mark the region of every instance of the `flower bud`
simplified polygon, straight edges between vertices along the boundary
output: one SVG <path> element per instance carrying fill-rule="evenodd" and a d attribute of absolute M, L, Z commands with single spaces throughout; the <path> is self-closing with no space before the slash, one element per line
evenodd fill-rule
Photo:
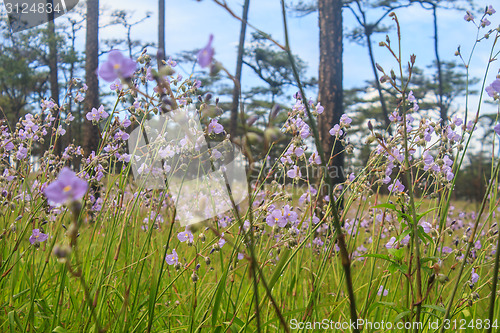
<path fill-rule="evenodd" d="M 67 246 L 63 246 L 55 245 L 52 252 L 55 257 L 60 261 L 62 262 L 63 261 L 68 257 L 71 252 L 71 248 Z"/>
<path fill-rule="evenodd" d="M 438 274 L 437 278 L 439 282 L 443 284 L 449 281 L 449 279 L 447 275 L 443 274 Z"/>
<path fill-rule="evenodd" d="M 221 70 L 223 67 L 221 63 L 219 62 L 215 62 L 215 64 L 212 64 L 210 67 L 210 75 L 213 76 L 217 75 Z"/>

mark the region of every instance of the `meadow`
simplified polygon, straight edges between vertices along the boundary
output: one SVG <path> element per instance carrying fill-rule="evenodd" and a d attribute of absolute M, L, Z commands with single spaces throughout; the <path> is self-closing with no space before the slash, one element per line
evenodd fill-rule
<path fill-rule="evenodd" d="M 390 115 L 392 132 L 381 133 L 368 121 L 370 153 L 366 164 L 337 184 L 329 173 L 333 155 L 323 152 L 315 121 L 325 111 L 319 102 L 311 101 L 297 76 L 298 92 L 290 97 L 293 107 L 275 112 L 268 117 L 285 119 L 279 124 L 269 121 L 260 138 L 249 130 L 236 140 L 229 135 L 215 96 L 199 95 L 201 81 L 178 76 L 175 60 L 169 59 L 157 71 L 152 66 L 153 59 L 145 51 L 135 60 L 115 50 L 99 65 L 98 76 L 107 82 L 115 103 L 112 109 L 96 106 L 85 117 L 99 128 L 99 149 L 86 156 L 80 146 L 68 145 L 59 157 L 53 149 L 74 117 L 54 118 L 52 112 L 70 101 L 81 104 L 87 86 L 76 78 L 60 106 L 49 100 L 40 101 L 41 113 L 25 115 L 14 127 L 2 120 L 0 130 L 0 332 L 278 332 L 333 331 L 470 332 L 499 331 L 500 312 L 498 284 L 500 234 L 498 224 L 500 183 L 496 141 L 492 147 L 490 178 L 481 201 L 471 203 L 454 198 L 455 184 L 469 150 L 484 99 L 499 107 L 500 79 L 488 82 L 484 77 L 478 105 L 467 105 L 474 113 L 457 114 L 444 122 L 421 113 L 410 86 L 415 57 L 404 59 L 400 47 L 401 37 L 397 15 L 390 15 L 397 31 L 381 44 L 393 58 L 395 71 L 379 68 L 384 83 L 398 95 L 398 106 Z M 491 58 L 484 65 L 487 72 L 497 70 L 499 30 L 478 25 L 478 42 L 491 44 Z M 349 133 L 353 119 L 347 114 L 329 132 L 343 153 L 350 154 Z M 197 66 L 227 71 L 215 59 L 211 41 L 197 53 Z M 239 153 L 245 162 L 244 187 L 235 187 L 235 176 L 229 165 Z M 43 142 L 50 142 L 50 148 L 34 160 L 30 154 Z M 181 127 L 173 136 L 170 125 L 159 122 L 162 114 Z M 198 180 L 207 180 L 210 168 L 220 189 Z M 257 160 L 251 147 L 264 147 L 263 158 Z M 241 118 L 251 128 L 254 120 L 241 110 Z M 490 5 L 481 20 L 496 13 Z M 180 190 L 191 176 L 186 195 Z M 485 131 L 500 133 L 500 124 Z"/>

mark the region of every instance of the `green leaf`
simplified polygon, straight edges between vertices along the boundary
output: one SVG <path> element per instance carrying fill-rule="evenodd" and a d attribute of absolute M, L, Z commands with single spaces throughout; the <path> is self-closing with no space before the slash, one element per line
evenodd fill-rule
<path fill-rule="evenodd" d="M 407 221 L 411 224 L 413 223 L 413 219 L 412 216 L 406 213 L 401 213 L 403 212 L 398 211 L 398 217 L 401 218 L 405 218 L 403 219 Z"/>
<path fill-rule="evenodd" d="M 410 310 L 406 310 L 408 311 L 404 311 L 398 314 L 395 318 L 393 322 L 397 322 L 401 321 L 402 318 L 412 313 L 411 312 Z"/>
<path fill-rule="evenodd" d="M 15 310 L 8 312 L 8 316 L 10 327 L 10 331 L 13 332 L 18 332 L 18 330 L 14 329 L 17 327 L 19 330 L 20 331 L 23 331 L 23 328 L 22 328 L 16 313 Z"/>
<path fill-rule="evenodd" d="M 416 223 L 418 223 L 422 217 L 429 213 L 430 212 L 434 210 L 438 209 L 438 207 L 433 207 L 435 208 L 432 208 L 426 211 L 421 214 L 417 215 L 417 219 Z"/>
<path fill-rule="evenodd" d="M 218 317 L 218 314 L 220 307 L 221 302 L 222 298 L 224 289 L 225 291 L 225 286 L 227 275 L 228 270 L 225 270 L 223 275 L 220 280 L 217 286 L 217 290 L 214 303 L 212 315 L 212 326 L 216 326 Z"/>
<path fill-rule="evenodd" d="M 380 204 L 372 207 L 373 208 L 384 208 L 396 211 L 398 211 L 395 205 L 394 204 L 386 203 L 382 203 L 384 204 Z"/>
<path fill-rule="evenodd" d="M 60 326 L 55 327 L 52 331 L 52 333 L 67 333 L 67 330 Z"/>
<path fill-rule="evenodd" d="M 397 241 L 401 241 L 404 238 L 411 233 L 411 229 L 407 229 L 401 233 L 397 238 L 396 236 Z"/>
<path fill-rule="evenodd" d="M 379 254 L 367 254 L 362 256 L 363 257 L 371 257 L 380 259 L 388 261 L 392 263 L 396 264 L 398 263 L 387 255 Z"/>
<path fill-rule="evenodd" d="M 425 257 L 421 258 L 421 263 L 425 263 L 429 261 L 434 262 L 436 262 L 440 260 L 440 258 L 439 257 L 431 256 L 427 256 L 429 257 Z"/>
<path fill-rule="evenodd" d="M 429 304 L 427 305 L 422 305 L 423 308 L 427 308 L 435 310 L 440 312 L 445 314 L 446 310 L 444 307 L 436 305 Z"/>
<path fill-rule="evenodd" d="M 418 226 L 417 231 L 418 229 L 418 234 L 419 238 L 423 241 L 426 239 L 430 241 L 431 242 L 433 242 L 433 239 L 429 235 L 425 233 L 422 226 Z"/>
<path fill-rule="evenodd" d="M 230 325 L 229 328 L 230 328 L 232 332 L 239 332 L 239 330 L 245 326 L 245 324 L 240 318 L 236 317 L 234 317 L 233 319 L 232 317 L 232 322 L 225 322 L 222 324 L 229 325 Z"/>
<path fill-rule="evenodd" d="M 393 263 L 388 267 L 388 271 L 392 274 L 396 272 L 397 269 L 398 271 L 398 267 L 399 265 L 395 263 Z"/>
<path fill-rule="evenodd" d="M 273 287 L 280 277 L 284 268 L 284 266 L 287 261 L 290 254 L 290 249 L 286 248 L 281 253 L 281 257 L 271 278 L 268 285 L 268 286 L 271 291 Z"/>
<path fill-rule="evenodd" d="M 379 307 L 389 308 L 389 309 L 393 310 L 397 313 L 399 313 L 400 312 L 395 303 L 391 302 L 386 302 L 380 301 L 378 302 L 374 302 L 369 308 L 367 312 L 367 316 L 368 315 L 374 310 Z"/>
<path fill-rule="evenodd" d="M 402 260 L 404 256 L 404 249 L 402 248 L 398 249 L 388 249 L 389 253 L 395 257 L 398 261 Z"/>

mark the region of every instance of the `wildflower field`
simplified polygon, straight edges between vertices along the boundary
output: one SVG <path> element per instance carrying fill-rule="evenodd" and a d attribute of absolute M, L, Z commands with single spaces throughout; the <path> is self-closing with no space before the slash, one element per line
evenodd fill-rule
<path fill-rule="evenodd" d="M 12 123 L 2 107 L 0 127 L 0 332 L 362 332 L 496 332 L 500 330 L 499 278 L 500 240 L 498 221 L 500 194 L 498 149 L 500 84 L 498 61 L 500 32 L 494 7 L 489 6 L 479 14 L 462 13 L 457 22 L 476 26 L 471 54 L 456 53 L 466 71 L 465 107 L 444 120 L 425 111 L 427 100 L 419 97 L 413 81 L 419 74 L 415 67 L 419 57 L 405 57 L 401 49 L 402 35 L 398 17 L 393 11 L 387 16 L 393 28 L 380 44 L 392 61 L 392 69 L 377 65 L 379 81 L 394 97 L 395 104 L 388 115 L 389 127 L 373 118 L 344 113 L 327 129 L 332 151 L 326 151 L 319 122 L 329 111 L 304 85 L 288 41 L 285 5 L 283 1 L 284 45 L 262 33 L 263 38 L 281 47 L 292 71 L 294 93 L 287 97 L 290 104 L 254 114 L 241 101 L 237 111 L 238 131 L 231 131 L 224 101 L 204 87 L 196 75 L 182 76 L 176 58 L 158 60 L 145 49 L 133 58 L 117 48 L 100 57 L 97 74 L 106 101 L 83 109 L 89 87 L 83 78 L 73 78 L 60 102 L 46 97 L 33 103 L 34 108 Z M 455 189 L 472 186 L 464 171 L 469 155 L 488 136 L 488 160 L 477 177 L 481 183 L 479 200 L 462 200 Z M 194 55 L 196 69 L 225 77 L 239 87 L 236 77 L 217 58 L 213 43 L 217 36 L 209 35 Z M 96 131 L 97 149 L 88 152 L 75 141 L 67 141 L 77 113 L 70 110 L 82 104 L 82 119 Z M 480 80 L 476 99 L 469 98 L 469 66 L 476 45 L 488 45 L 491 55 L 483 64 L 484 77 Z M 340 155 L 355 155 L 363 144 L 363 163 L 338 167 L 335 162 Z M 484 104 L 494 109 L 490 126 L 478 127 Z M 351 133 L 356 126 L 364 127 L 364 132 Z M 496 19 L 497 29 L 488 21 Z"/>

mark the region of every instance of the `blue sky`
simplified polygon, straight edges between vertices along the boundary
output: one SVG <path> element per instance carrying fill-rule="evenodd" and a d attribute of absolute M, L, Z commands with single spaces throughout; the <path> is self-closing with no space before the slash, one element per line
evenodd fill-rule
<path fill-rule="evenodd" d="M 215 36 L 213 45 L 216 51 L 216 58 L 226 66 L 230 71 L 234 71 L 236 59 L 236 48 L 239 37 L 240 23 L 211 0 L 196 1 L 192 0 L 166 0 L 166 48 L 168 54 L 173 55 L 184 50 L 191 50 L 202 47 L 206 44 L 210 32 Z M 433 61 L 432 18 L 431 12 L 415 5 L 408 9 L 401 9 L 397 12 L 402 29 L 404 58 L 409 59 L 409 55 L 413 53 L 417 56 L 417 66 L 424 68 Z M 475 39 L 476 29 L 472 23 L 464 20 L 464 11 L 451 10 L 447 11 L 439 10 L 440 53 L 442 60 L 458 59 L 453 55 L 459 44 L 463 54 L 468 54 Z M 308 75 L 317 77 L 319 57 L 319 34 L 317 12 L 304 17 L 297 17 L 289 13 L 289 26 L 292 50 L 308 63 Z M 111 10 L 122 9 L 134 11 L 136 17 L 143 17 L 147 11 L 152 12 L 152 17 L 133 29 L 133 38 L 153 42 L 157 42 L 157 1 L 153 0 L 101 0 L 101 6 Z M 371 80 L 373 76 L 366 47 L 345 41 L 343 58 L 344 64 L 344 87 L 349 88 L 362 85 L 366 80 Z M 252 0 L 250 6 L 249 21 L 258 28 L 270 34 L 279 41 L 283 41 L 283 30 L 279 0 Z M 482 77 L 488 58 L 491 41 L 478 44 L 475 57 L 470 69 L 473 76 Z M 396 66 L 395 61 L 388 54 L 386 50 L 375 45 L 374 48 L 376 60 L 387 70 Z M 119 38 L 125 36 L 125 29 L 118 27 L 109 27 L 101 31 L 101 38 Z M 244 69 L 243 88 L 262 84 L 248 69 Z M 344 9 L 344 30 L 353 27 L 356 23 L 351 13 Z M 227 0 L 228 5 L 233 9 L 235 13 L 240 14 L 243 0 Z M 500 25 L 500 12 L 489 18 L 492 23 L 491 27 Z M 492 80 L 499 67 L 494 62 L 488 82 Z M 477 0 L 477 8 L 483 8 L 491 2 L 483 0 Z M 373 42 L 377 43 L 385 39 L 385 34 L 374 35 Z M 394 28 L 389 34 L 394 44 L 396 40 Z M 389 17 L 384 20 L 385 25 L 393 25 Z M 82 30 L 79 42 L 84 44 L 84 34 Z M 247 32 L 247 41 L 249 36 L 250 28 Z"/>
<path fill-rule="evenodd" d="M 211 32 L 215 35 L 214 44 L 217 59 L 231 69 L 235 66 L 235 50 L 238 42 L 240 25 L 238 21 L 233 18 L 223 9 L 210 0 L 198 2 L 193 0 L 166 0 L 166 43 L 167 53 L 174 54 L 183 50 L 190 50 L 204 46 Z M 406 54 L 415 53 L 417 57 L 417 64 L 422 67 L 433 61 L 432 14 L 416 5 L 409 9 L 403 9 L 396 11 L 402 26 L 403 40 L 403 50 Z M 300 19 L 289 12 L 289 22 L 292 50 L 308 63 L 310 75 L 317 75 L 319 57 L 318 21 L 316 12 Z M 447 11 L 439 10 L 440 49 L 441 57 L 445 59 L 455 59 L 453 55 L 458 45 L 462 45 L 462 49 L 465 54 L 470 48 L 475 37 L 475 28 L 472 23 L 468 23 L 463 20 L 464 12 L 453 10 Z M 283 33 L 279 0 L 270 1 L 254 0 L 250 4 L 249 21 L 258 28 L 269 33 L 279 41 L 283 41 Z M 358 84 L 371 77 L 366 48 L 345 41 L 344 50 L 344 84 L 348 87 Z M 121 0 L 117 8 L 117 0 L 101 0 L 102 5 L 112 9 L 120 8 L 133 10 L 139 16 L 147 11 L 153 11 L 153 17 L 135 29 L 134 33 L 135 37 L 156 42 L 157 34 L 156 1 L 150 0 L 141 1 L 140 8 L 135 0 Z M 393 63 L 382 48 L 375 46 L 376 60 L 390 68 Z M 354 26 L 355 22 L 349 11 L 344 10 L 344 29 Z M 240 14 L 242 1 L 229 0 L 228 4 L 236 13 Z M 482 61 L 487 60 L 487 54 L 481 46 L 478 51 Z M 500 22 L 498 13 L 490 18 L 493 27 Z M 375 35 L 374 42 L 385 40 L 385 35 Z M 488 1 L 476 1 L 479 7 L 485 7 Z M 390 18 L 384 20 L 387 26 L 392 24 Z M 395 42 L 395 30 L 389 33 Z"/>
<path fill-rule="evenodd" d="M 214 47 L 216 51 L 216 58 L 231 71 L 235 69 L 236 47 L 238 42 L 240 25 L 238 21 L 230 16 L 227 12 L 212 1 L 206 0 L 200 2 L 192 0 L 166 0 L 166 48 L 168 54 L 174 54 L 184 50 L 191 50 L 205 46 L 210 33 L 214 34 Z M 397 12 L 402 29 L 403 43 L 403 51 L 407 60 L 413 52 L 417 57 L 417 66 L 424 68 L 434 60 L 433 46 L 432 13 L 415 5 L 408 9 L 401 9 Z M 442 60 L 459 60 L 453 55 L 460 44 L 463 54 L 468 54 L 474 42 L 477 30 L 473 24 L 464 20 L 465 11 L 449 10 L 438 10 L 440 41 L 439 49 Z M 317 77 L 319 57 L 319 34 L 317 12 L 304 17 L 297 17 L 289 13 L 289 25 L 292 51 L 308 63 L 308 75 Z M 365 47 L 346 41 L 344 45 L 344 87 L 349 88 L 362 85 L 365 80 L 371 80 L 373 75 L 369 62 L 368 53 Z M 283 41 L 283 31 L 279 0 L 253 0 L 250 5 L 249 20 L 254 26 L 270 34 L 279 41 Z M 137 16 L 143 15 L 147 11 L 153 12 L 153 16 L 146 22 L 136 27 L 134 34 L 136 38 L 153 41 L 157 40 L 157 2 L 152 0 L 141 1 L 139 7 L 136 0 L 121 0 L 118 8 L 134 10 Z M 487 41 L 478 45 L 470 70 L 474 76 L 482 77 L 492 42 Z M 395 60 L 388 56 L 386 49 L 374 45 L 376 59 L 386 70 L 396 66 Z M 245 68 L 242 85 L 248 87 L 261 83 Z M 350 11 L 344 10 L 344 26 L 346 30 L 356 24 Z M 227 0 L 228 5 L 239 15 L 243 1 Z M 117 8 L 117 0 L 101 0 L 101 4 L 112 9 Z M 500 13 L 490 16 L 491 27 L 500 25 Z M 478 8 L 483 8 L 492 2 L 481 0 L 475 2 Z M 488 81 L 492 81 L 499 66 L 494 64 Z M 380 34 L 374 36 L 374 43 L 384 40 L 386 35 Z M 104 32 L 103 35 L 120 34 L 119 28 Z M 389 34 L 394 44 L 396 40 L 394 28 Z M 387 17 L 383 23 L 392 25 L 391 19 Z"/>

